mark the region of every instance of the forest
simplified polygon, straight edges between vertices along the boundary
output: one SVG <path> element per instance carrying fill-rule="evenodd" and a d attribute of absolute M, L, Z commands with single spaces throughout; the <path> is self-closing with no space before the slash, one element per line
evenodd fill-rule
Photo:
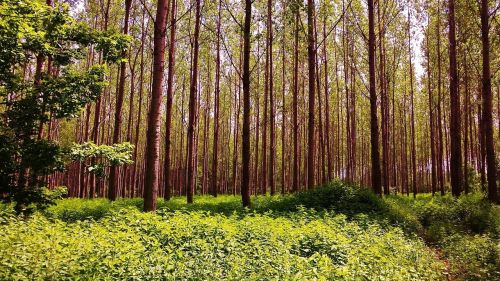
<path fill-rule="evenodd" d="M 500 198 L 500 0 L 45 0 L 0 0 L 0 280 L 500 280 Z"/>

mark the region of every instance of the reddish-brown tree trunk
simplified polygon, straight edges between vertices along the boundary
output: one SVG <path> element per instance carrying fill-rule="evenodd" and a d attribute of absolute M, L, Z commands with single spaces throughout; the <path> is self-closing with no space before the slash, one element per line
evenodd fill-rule
<path fill-rule="evenodd" d="M 275 182 L 275 161 L 276 155 L 275 147 L 276 143 L 275 130 L 275 103 L 273 79 L 273 49 L 272 12 L 272 0 L 268 0 L 267 8 L 268 44 L 269 70 L 269 87 L 270 111 L 269 115 L 270 121 L 270 127 L 269 168 L 269 177 L 270 191 L 271 195 L 274 195 L 276 190 Z"/>
<path fill-rule="evenodd" d="M 113 135 L 113 143 L 115 144 L 120 142 L 121 129 L 122 119 L 122 111 L 125 88 L 125 82 L 127 73 L 126 68 L 126 62 L 122 61 L 120 64 L 120 73 L 118 90 L 116 96 L 115 115 Z M 118 186 L 118 179 L 119 169 L 116 165 L 110 168 L 109 182 L 108 195 L 108 199 L 112 201 L 116 200 L 117 196 Z M 131 9 L 132 0 L 125 0 L 125 12 L 123 32 L 124 36 L 128 34 L 129 27 L 130 7 Z M 124 50 L 122 53 L 122 57 L 126 57 L 128 52 Z"/>
<path fill-rule="evenodd" d="M 242 140 L 242 167 L 241 188 L 242 202 L 244 207 L 251 207 L 249 187 L 250 179 L 250 36 L 252 0 L 245 0 L 245 15 L 243 33 L 244 40 L 243 49 L 243 75 L 242 79 L 243 87 L 243 117 Z"/>
<path fill-rule="evenodd" d="M 218 8 L 217 27 L 216 52 L 217 52 L 216 57 L 215 90 L 214 107 L 214 125 L 213 148 L 212 171 L 211 194 L 216 197 L 218 190 L 218 155 L 219 121 L 219 114 L 220 92 L 220 76 L 221 66 L 220 51 L 221 29 L 221 6 L 222 0 L 219 0 Z"/>
<path fill-rule="evenodd" d="M 294 147 L 293 172 L 292 189 L 294 192 L 298 192 L 299 180 L 299 158 L 298 135 L 298 98 L 298 53 L 299 19 L 299 8 L 295 12 L 295 19 L 294 23 L 295 27 L 294 38 L 294 59 L 293 94 L 293 139 Z"/>
<path fill-rule="evenodd" d="M 172 0 L 171 13 L 171 22 L 170 41 L 168 63 L 167 92 L 166 99 L 166 108 L 165 145 L 164 180 L 164 196 L 165 200 L 169 200 L 171 196 L 172 191 L 171 180 L 171 146 L 172 114 L 173 92 L 173 85 L 175 61 L 175 46 L 177 21 L 176 14 L 176 0 Z"/>
<path fill-rule="evenodd" d="M 152 85 L 151 100 L 148 117 L 148 122 L 146 142 L 146 148 L 144 188 L 144 211 L 156 211 L 156 201 L 159 185 L 159 175 L 160 133 L 160 111 L 162 95 L 162 87 L 164 68 L 164 62 L 165 42 L 166 30 L 167 0 L 158 0 L 157 7 L 156 18 L 154 24 L 154 39 L 153 62 Z"/>
<path fill-rule="evenodd" d="M 196 5 L 195 26 L 193 48 L 192 70 L 190 87 L 189 104 L 189 116 L 187 132 L 187 188 L 187 203 L 193 203 L 194 187 L 194 177 L 196 172 L 194 160 L 195 147 L 194 140 L 194 131 L 196 114 L 197 102 L 198 71 L 199 44 L 200 20 L 201 0 L 196 0 Z"/>
<path fill-rule="evenodd" d="M 373 0 L 368 0 L 369 37 L 368 47 L 369 67 L 369 81 L 370 103 L 370 115 L 371 147 L 372 176 L 372 188 L 376 194 L 382 194 L 381 185 L 379 143 L 378 121 L 377 114 L 377 100 L 375 80 L 375 44 L 374 21 L 374 7 Z"/>
<path fill-rule="evenodd" d="M 487 171 L 488 189 L 488 199 L 493 202 L 497 202 L 498 198 L 497 197 L 496 174 L 496 160 L 493 131 L 492 110 L 492 100 L 491 81 L 489 49 L 490 49 L 489 44 L 489 21 L 488 0 L 482 0 L 480 12 L 481 16 L 481 29 L 482 51 L 482 102 L 483 106 L 482 111 L 483 114 L 482 119 L 485 139 Z"/>
<path fill-rule="evenodd" d="M 431 85 L 431 79 L 430 58 L 430 54 L 429 37 L 430 33 L 428 29 L 428 33 L 426 35 L 426 62 L 427 82 L 429 113 L 429 123 L 430 137 L 429 141 L 431 149 L 431 191 L 433 196 L 436 191 L 436 156 L 435 149 L 436 145 L 435 140 L 434 115 L 434 106 L 432 90 Z M 427 22 L 430 23 L 430 20 Z"/>
<path fill-rule="evenodd" d="M 307 167 L 307 188 L 313 188 L 315 184 L 314 161 L 315 144 L 314 143 L 314 129 L 315 124 L 314 119 L 315 86 L 316 68 L 316 46 L 314 32 L 314 0 L 307 0 L 307 14 L 308 24 L 307 28 L 308 48 L 308 93 L 309 97 L 308 114 L 308 144 Z"/>
<path fill-rule="evenodd" d="M 460 98 L 458 90 L 458 79 L 456 53 L 455 17 L 455 0 L 448 0 L 448 13 L 449 29 L 448 33 L 449 47 L 450 79 L 450 138 L 451 148 L 450 152 L 451 156 L 450 161 L 450 174 L 452 194 L 455 196 L 459 196 L 462 190 L 462 164 L 461 141 L 462 137 L 461 130 Z"/>

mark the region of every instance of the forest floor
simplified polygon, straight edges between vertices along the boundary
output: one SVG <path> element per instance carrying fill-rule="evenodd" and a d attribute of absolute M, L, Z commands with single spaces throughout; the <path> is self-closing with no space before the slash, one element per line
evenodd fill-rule
<path fill-rule="evenodd" d="M 489 204 L 479 193 L 456 198 L 421 194 L 415 200 L 411 197 L 396 195 L 380 198 L 367 191 L 338 182 L 322 188 L 287 196 L 252 196 L 252 209 L 243 209 L 238 196 L 196 196 L 194 204 L 186 205 L 184 197 L 177 197 L 167 202 L 159 200 L 157 213 L 141 213 L 142 199 L 123 199 L 113 202 L 102 199 L 63 199 L 44 211 L 38 212 L 28 219 L 14 215 L 9 205 L 0 205 L 0 280 L 63 280 L 68 279 L 97 280 L 329 280 L 500 280 L 500 207 Z"/>

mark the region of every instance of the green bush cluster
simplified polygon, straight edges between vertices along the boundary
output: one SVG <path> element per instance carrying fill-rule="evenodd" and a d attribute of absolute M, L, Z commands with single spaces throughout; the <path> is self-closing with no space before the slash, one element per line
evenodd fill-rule
<path fill-rule="evenodd" d="M 442 279 L 443 265 L 420 239 L 407 237 L 399 228 L 384 228 L 369 220 L 360 217 L 354 220 L 329 212 L 318 213 L 304 209 L 290 217 L 253 213 L 249 213 L 244 216 L 218 214 L 202 211 L 162 211 L 157 214 L 142 213 L 133 208 L 126 208 L 117 212 L 112 211 L 97 221 L 92 219 L 70 223 L 36 214 L 29 221 L 12 216 L 1 224 L 0 251 L 0 280 L 36 279 L 41 280 L 71 280 L 75 279 L 122 280 L 437 280 Z"/>
<path fill-rule="evenodd" d="M 402 196 L 392 196 L 385 199 L 390 214 L 401 213 L 401 221 L 413 221 L 427 242 L 441 249 L 445 259 L 449 261 L 451 273 L 456 279 L 465 280 L 500 280 L 500 206 L 490 204 L 481 193 L 475 193 L 454 198 L 450 195 L 433 197 L 429 194 L 418 195 L 416 199 Z"/>
<path fill-rule="evenodd" d="M 0 279 L 75 279 L 171 279 L 185 280 L 215 279 L 286 280 L 433 280 L 444 278 L 443 273 L 451 274 L 453 280 L 500 280 L 500 209 L 486 201 L 481 194 L 464 195 L 457 199 L 450 196 L 418 195 L 416 199 L 404 196 L 388 196 L 381 198 L 364 189 L 350 186 L 340 182 L 335 182 L 327 186 L 287 196 L 254 196 L 252 210 L 241 207 L 240 197 L 224 195 L 214 198 L 210 196 L 196 196 L 193 204 L 187 205 L 184 197 L 175 197 L 168 201 L 159 200 L 157 214 L 141 214 L 143 199 L 122 199 L 112 202 L 105 199 L 64 199 L 28 220 L 15 216 L 10 205 L 0 205 L 0 231 L 7 234 L 0 239 L 0 243 L 8 246 L 0 250 Z M 431 246 L 426 248 L 424 240 Z"/>

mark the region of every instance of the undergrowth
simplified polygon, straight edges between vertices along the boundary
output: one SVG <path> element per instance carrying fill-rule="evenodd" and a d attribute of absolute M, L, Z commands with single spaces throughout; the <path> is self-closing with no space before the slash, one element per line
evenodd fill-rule
<path fill-rule="evenodd" d="M 454 280 L 500 280 L 499 238 L 500 228 L 500 209 L 488 203 L 481 194 L 464 195 L 457 199 L 450 196 L 419 195 L 416 200 L 403 196 L 388 196 L 381 198 L 367 190 L 336 182 L 327 186 L 287 196 L 256 196 L 252 198 L 252 209 L 242 209 L 239 197 L 223 195 L 216 198 L 196 195 L 194 204 L 185 204 L 185 198 L 177 197 L 167 201 L 159 200 L 157 214 L 141 214 L 142 199 L 122 199 L 112 202 L 102 199 L 87 200 L 77 199 L 65 199 L 28 219 L 15 216 L 6 205 L 0 206 L 0 232 L 5 233 L 1 238 L 0 261 L 0 280 L 37 279 L 112 279 L 147 280 L 153 279 L 184 280 L 242 280 L 434 280 L 445 279 L 444 272 L 449 270 Z M 440 261 L 432 248 L 439 249 Z M 443 258 L 449 262 L 449 268 L 445 269 Z"/>

